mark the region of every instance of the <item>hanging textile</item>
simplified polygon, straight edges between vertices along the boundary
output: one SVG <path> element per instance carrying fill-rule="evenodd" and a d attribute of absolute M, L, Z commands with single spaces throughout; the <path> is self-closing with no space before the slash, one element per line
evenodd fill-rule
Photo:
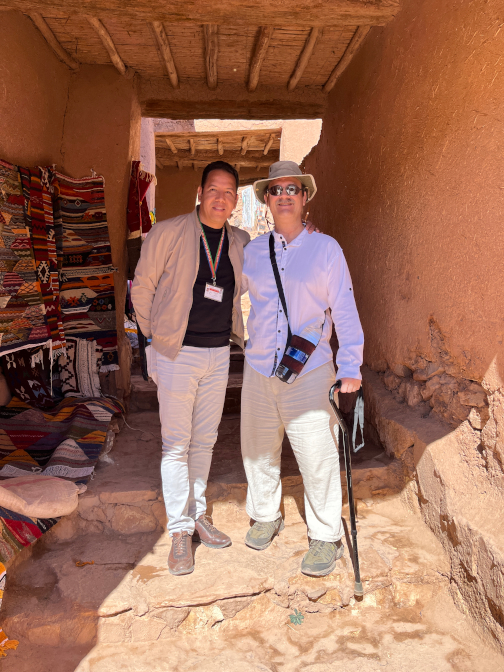
<path fill-rule="evenodd" d="M 97 342 L 103 349 L 101 373 L 119 369 L 118 361 L 116 315 L 114 284 L 114 268 L 112 264 L 111 248 L 106 215 L 103 177 L 99 176 L 87 178 L 73 179 L 56 172 L 52 176 L 51 184 L 54 189 L 55 222 L 62 234 L 60 281 L 60 298 L 65 335 Z"/>
<path fill-rule="evenodd" d="M 22 190 L 21 175 L 17 167 L 0 160 L 0 355 L 39 345 L 51 344 L 51 332 L 47 322 L 45 305 L 36 271 L 34 251 L 31 243 L 29 213 L 24 212 L 25 199 Z"/>
<path fill-rule="evenodd" d="M 127 243 L 128 255 L 128 279 L 131 280 L 134 278 L 135 269 L 139 259 L 142 241 L 142 236 L 145 236 L 152 227 L 152 220 L 147 203 L 146 194 L 151 184 L 156 184 L 156 180 L 155 175 L 142 170 L 140 161 L 132 161 L 131 173 L 128 197 L 127 216 L 127 223 L 129 231 Z"/>
<path fill-rule="evenodd" d="M 21 178 L 25 203 L 25 220 L 30 232 L 30 236 L 34 254 L 36 273 L 44 303 L 47 322 L 50 331 L 52 343 L 52 357 L 56 358 L 65 351 L 65 338 L 60 307 L 59 282 L 56 247 L 56 240 L 53 216 L 53 209 L 48 178 L 48 170 L 43 168 L 20 168 Z"/>

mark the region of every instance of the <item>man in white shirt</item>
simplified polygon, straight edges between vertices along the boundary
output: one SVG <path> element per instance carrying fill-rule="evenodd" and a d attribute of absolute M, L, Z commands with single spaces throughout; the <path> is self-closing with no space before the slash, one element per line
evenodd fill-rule
<path fill-rule="evenodd" d="M 251 307 L 248 325 L 249 338 L 245 352 L 245 367 L 242 393 L 241 440 L 243 458 L 248 481 L 247 512 L 255 522 L 246 535 L 246 545 L 257 550 L 265 549 L 282 529 L 280 465 L 282 439 L 286 430 L 302 475 L 305 492 L 305 509 L 310 547 L 302 562 L 301 572 L 314 576 L 322 576 L 330 573 L 343 553 L 341 515 L 342 495 L 335 419 L 328 400 L 328 392 L 335 379 L 330 339 L 334 322 L 339 344 L 337 358 L 338 376 L 342 381 L 341 392 L 352 392 L 360 389 L 363 348 L 363 334 L 355 302 L 350 274 L 341 248 L 332 237 L 319 233 L 307 234 L 302 221 L 303 206 L 317 193 L 312 175 L 303 175 L 295 162 L 281 161 L 271 165 L 269 179 L 256 181 L 253 188 L 259 201 L 269 205 L 276 226 L 272 233 L 258 237 L 245 248 L 242 291 L 249 291 Z M 287 320 L 273 269 L 275 258 L 288 314 Z M 291 331 L 294 337 L 287 348 Z"/>

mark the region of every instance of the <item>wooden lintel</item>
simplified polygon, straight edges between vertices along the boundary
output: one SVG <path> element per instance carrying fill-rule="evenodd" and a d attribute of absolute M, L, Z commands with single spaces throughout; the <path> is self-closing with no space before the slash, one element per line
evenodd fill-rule
<path fill-rule="evenodd" d="M 219 138 L 217 138 L 217 146 L 219 155 L 223 155 L 224 151 L 224 147 L 221 139 Z"/>
<path fill-rule="evenodd" d="M 169 78 L 172 85 L 175 89 L 179 88 L 179 80 L 177 71 L 170 47 L 169 41 L 162 22 L 156 21 L 151 24 L 154 32 L 160 56 L 165 67 Z"/>
<path fill-rule="evenodd" d="M 108 31 L 105 27 L 101 20 L 95 17 L 87 15 L 87 19 L 91 26 L 93 27 L 100 38 L 105 48 L 108 53 L 113 64 L 122 75 L 126 75 L 127 68 L 119 54 L 115 45 Z"/>
<path fill-rule="evenodd" d="M 193 159 L 189 157 L 182 159 L 171 157 L 169 158 L 163 157 L 163 167 L 172 166 L 178 166 L 180 170 L 184 165 L 189 167 L 195 165 L 199 168 L 203 168 L 214 159 L 207 160 Z M 257 159 L 245 159 L 238 161 L 231 160 L 227 162 L 235 166 L 239 165 L 242 168 L 249 168 L 253 169 L 255 168 L 259 170 L 269 168 L 273 161 L 271 160 L 265 160 L 261 161 Z"/>
<path fill-rule="evenodd" d="M 192 138 L 189 139 L 190 148 L 190 152 L 194 157 L 196 147 L 195 146 L 195 140 Z"/>
<path fill-rule="evenodd" d="M 269 139 L 266 145 L 265 146 L 263 153 L 266 156 L 268 153 L 275 140 L 276 136 L 273 134 L 271 134 Z"/>
<path fill-rule="evenodd" d="M 258 85 L 261 68 L 266 55 L 271 38 L 274 32 L 274 27 L 270 26 L 261 26 L 259 30 L 259 34 L 254 53 L 251 61 L 249 75 L 248 88 L 249 92 L 254 92 Z"/>
<path fill-rule="evenodd" d="M 217 67 L 218 51 L 218 25 L 212 24 L 204 24 L 205 52 L 205 58 L 207 82 L 208 87 L 211 91 L 217 89 L 218 79 Z"/>
<path fill-rule="evenodd" d="M 173 142 L 169 138 L 165 138 L 166 143 L 172 152 L 173 154 L 177 154 L 178 151 Z"/>
<path fill-rule="evenodd" d="M 304 46 L 296 66 L 292 74 L 287 87 L 289 91 L 293 91 L 303 74 L 311 56 L 319 35 L 319 27 L 313 27 L 310 32 L 309 36 Z"/>
<path fill-rule="evenodd" d="M 307 26 L 332 27 L 367 25 L 384 25 L 397 15 L 401 4 L 400 0 L 327 0 L 315 2 L 300 0 L 293 2 L 272 2 L 268 0 L 214 2 L 199 0 L 172 0 L 168 2 L 156 0 L 68 0 L 0 0 L 0 9 L 17 10 L 24 13 L 39 12 L 44 15 L 56 13 L 60 16 L 72 16 L 83 13 L 85 7 L 94 7 L 87 12 L 100 17 L 103 21 L 134 22 L 138 29 L 147 22 L 158 21 L 168 24 L 191 25 L 218 24 L 224 26 L 243 26 L 272 25 L 280 28 L 299 29 Z"/>
<path fill-rule="evenodd" d="M 329 93 L 333 88 L 336 82 L 348 65 L 370 30 L 370 26 L 366 25 L 367 26 L 359 26 L 350 41 L 342 57 L 333 70 L 329 78 L 323 88 L 323 93 Z"/>
<path fill-rule="evenodd" d="M 244 155 L 246 154 L 248 147 L 250 142 L 251 136 L 244 136 L 242 140 L 241 150 L 241 154 Z"/>
<path fill-rule="evenodd" d="M 68 53 L 61 45 L 44 18 L 40 13 L 35 12 L 30 14 L 30 18 L 43 36 L 48 44 L 60 60 L 73 70 L 77 70 L 80 64 L 73 58 Z"/>

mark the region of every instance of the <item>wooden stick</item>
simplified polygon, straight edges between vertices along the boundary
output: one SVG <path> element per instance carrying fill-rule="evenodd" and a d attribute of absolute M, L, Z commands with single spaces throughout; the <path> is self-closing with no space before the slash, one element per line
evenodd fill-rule
<path fill-rule="evenodd" d="M 163 164 L 160 160 L 156 158 L 155 162 L 157 167 L 160 169 L 163 169 L 164 165 Z"/>
<path fill-rule="evenodd" d="M 176 161 L 176 164 L 179 170 L 182 170 L 182 162 L 180 161 Z"/>
<path fill-rule="evenodd" d="M 192 163 L 194 171 L 197 171 L 197 165 L 194 161 L 193 164 Z"/>
<path fill-rule="evenodd" d="M 218 151 L 219 155 L 223 155 L 224 151 L 224 147 L 222 142 L 220 138 L 217 138 L 217 143 Z"/>
<path fill-rule="evenodd" d="M 165 66 L 171 83 L 176 90 L 180 85 L 177 71 L 171 51 L 169 41 L 162 22 L 155 21 L 151 23 L 156 39 L 159 53 L 162 61 Z"/>
<path fill-rule="evenodd" d="M 53 50 L 59 59 L 68 66 L 71 70 L 77 70 L 80 64 L 69 55 L 59 42 L 44 18 L 38 13 L 31 13 L 30 17 L 49 45 Z"/>
<path fill-rule="evenodd" d="M 313 27 L 310 32 L 309 36 L 304 46 L 294 71 L 292 74 L 288 84 L 288 91 L 293 91 L 298 83 L 304 72 L 311 56 L 319 35 L 319 27 Z"/>
<path fill-rule="evenodd" d="M 192 138 L 190 138 L 189 141 L 190 147 L 190 151 L 191 155 L 194 155 L 195 153 L 195 140 Z"/>
<path fill-rule="evenodd" d="M 178 151 L 173 142 L 169 138 L 165 138 L 166 143 L 172 152 L 172 153 L 177 154 L 178 152 Z"/>
<path fill-rule="evenodd" d="M 249 76 L 248 88 L 249 92 L 255 91 L 259 81 L 260 71 L 268 49 L 269 43 L 274 32 L 274 27 L 270 26 L 261 26 L 259 35 L 255 50 L 251 62 Z"/>
<path fill-rule="evenodd" d="M 244 155 L 246 154 L 251 138 L 251 136 L 244 136 L 242 141 L 241 150 L 241 154 Z"/>
<path fill-rule="evenodd" d="M 127 68 L 120 56 L 114 43 L 108 31 L 103 24 L 100 19 L 87 15 L 87 20 L 96 31 L 109 55 L 112 62 L 116 68 L 122 75 L 126 75 Z"/>
<path fill-rule="evenodd" d="M 275 134 L 271 134 L 269 139 L 264 149 L 263 154 L 263 155 L 267 155 L 273 143 L 276 138 Z"/>
<path fill-rule="evenodd" d="M 238 173 L 240 172 L 241 164 L 236 162 L 235 167 Z"/>
<path fill-rule="evenodd" d="M 210 90 L 214 90 L 217 88 L 218 80 L 217 69 L 218 47 L 218 26 L 214 24 L 204 24 L 205 52 L 205 59 L 207 79 L 207 85 Z"/>
<path fill-rule="evenodd" d="M 333 88 L 336 82 L 348 65 L 370 30 L 371 26 L 365 25 L 367 26 L 359 26 L 350 41 L 342 57 L 333 70 L 329 78 L 323 88 L 323 93 L 329 93 Z"/>

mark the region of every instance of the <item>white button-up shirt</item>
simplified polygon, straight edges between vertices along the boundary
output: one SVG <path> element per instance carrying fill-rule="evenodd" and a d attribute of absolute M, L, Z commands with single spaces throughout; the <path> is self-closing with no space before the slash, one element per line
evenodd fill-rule
<path fill-rule="evenodd" d="M 334 322 L 339 344 L 336 362 L 338 367 L 338 377 L 361 378 L 360 368 L 363 358 L 363 333 L 356 306 L 350 274 L 341 248 L 334 238 L 320 233 L 309 234 L 304 230 L 289 244 L 282 235 L 273 231 L 277 264 L 286 300 L 292 334 L 302 336 L 303 331 L 311 327 L 321 330 L 321 339 L 302 371 L 302 375 L 332 360 L 330 341 Z M 269 243 L 270 234 L 264 234 L 249 243 L 244 250 L 242 293 L 249 291 L 251 308 L 247 326 L 249 337 L 245 352 L 247 362 L 258 372 L 267 377 L 273 376 L 285 350 L 288 332 L 286 319 L 280 300 L 270 260 Z"/>

